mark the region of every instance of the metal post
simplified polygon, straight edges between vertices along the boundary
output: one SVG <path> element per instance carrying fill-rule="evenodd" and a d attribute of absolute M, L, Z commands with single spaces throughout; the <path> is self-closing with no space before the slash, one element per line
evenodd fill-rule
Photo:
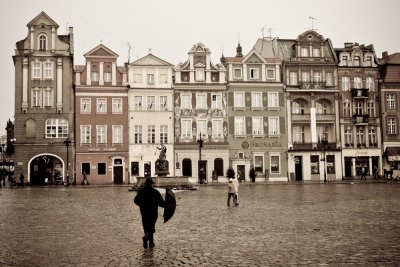
<path fill-rule="evenodd" d="M 67 160 L 66 177 L 66 185 L 69 186 L 69 146 L 71 143 L 71 139 L 70 141 L 68 137 L 64 142 L 65 145 L 67 150 Z"/>
<path fill-rule="evenodd" d="M 326 172 L 326 157 L 325 152 L 326 154 L 325 147 L 327 145 L 328 141 L 326 139 L 322 139 L 321 141 L 322 145 L 322 149 L 323 159 L 320 160 L 324 162 L 323 168 L 324 174 L 324 183 L 328 182 L 327 181 Z"/>

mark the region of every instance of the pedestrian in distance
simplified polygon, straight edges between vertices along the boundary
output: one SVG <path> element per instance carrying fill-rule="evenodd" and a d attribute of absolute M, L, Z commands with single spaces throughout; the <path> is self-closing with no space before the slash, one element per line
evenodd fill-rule
<path fill-rule="evenodd" d="M 233 182 L 234 188 L 234 196 L 233 194 L 235 206 L 239 205 L 238 198 L 239 183 L 237 179 L 233 179 L 232 184 Z"/>
<path fill-rule="evenodd" d="M 140 207 L 140 211 L 142 220 L 142 224 L 144 232 L 144 236 L 142 238 L 143 242 L 143 246 L 146 250 L 149 247 L 153 249 L 155 245 L 154 241 L 155 225 L 158 218 L 158 207 L 165 208 L 165 202 L 161 195 L 159 191 L 153 188 L 154 181 L 150 178 L 147 178 L 145 182 L 145 187 L 139 190 L 137 194 L 134 199 L 134 203 Z"/>
<path fill-rule="evenodd" d="M 83 178 L 82 185 L 89 185 L 89 182 L 88 181 L 86 172 L 83 172 Z"/>
<path fill-rule="evenodd" d="M 230 199 L 232 198 L 234 204 L 236 205 L 235 190 L 235 184 L 233 182 L 234 179 L 233 178 L 229 178 L 228 187 L 228 193 L 227 206 L 230 206 Z"/>
<path fill-rule="evenodd" d="M 374 175 L 374 179 L 378 179 L 378 167 L 375 165 L 373 169 Z"/>
<path fill-rule="evenodd" d="M 362 179 L 366 180 L 366 167 L 363 165 L 361 169 L 361 179 L 359 180 L 364 180 Z"/>
<path fill-rule="evenodd" d="M 257 175 L 256 171 L 253 166 L 252 166 L 250 170 L 249 177 L 250 175 L 251 181 L 251 182 L 255 182 L 256 176 Z"/>
<path fill-rule="evenodd" d="M 23 188 L 24 186 L 24 177 L 23 173 L 21 173 L 19 178 L 20 180 L 20 184 Z"/>

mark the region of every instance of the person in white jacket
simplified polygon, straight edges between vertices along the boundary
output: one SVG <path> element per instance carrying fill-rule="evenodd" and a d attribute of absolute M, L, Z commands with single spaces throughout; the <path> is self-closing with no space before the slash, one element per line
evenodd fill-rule
<path fill-rule="evenodd" d="M 233 199 L 236 207 L 238 204 L 239 206 L 238 197 L 239 183 L 237 179 L 233 179 L 234 191 Z"/>

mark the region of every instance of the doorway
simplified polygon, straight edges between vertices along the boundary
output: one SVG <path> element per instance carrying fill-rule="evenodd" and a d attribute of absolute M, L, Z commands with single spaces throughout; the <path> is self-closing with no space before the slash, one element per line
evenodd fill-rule
<path fill-rule="evenodd" d="M 302 169 L 302 156 L 296 156 L 294 157 L 295 167 L 295 180 L 297 181 L 301 181 L 303 180 L 302 173 L 303 172 Z"/>
<path fill-rule="evenodd" d="M 245 165 L 237 165 L 237 175 L 239 182 L 244 182 L 245 180 Z"/>
<path fill-rule="evenodd" d="M 350 178 L 352 177 L 351 173 L 352 165 L 352 158 L 350 157 L 345 157 L 344 162 L 345 163 L 344 170 L 344 176 Z"/>
<path fill-rule="evenodd" d="M 145 163 L 144 161 L 144 177 L 148 178 L 151 177 L 151 163 L 150 161 L 146 161 Z"/>
<path fill-rule="evenodd" d="M 207 180 L 207 161 L 205 160 L 199 160 L 198 163 L 198 173 L 199 183 L 202 184 L 206 182 Z"/>

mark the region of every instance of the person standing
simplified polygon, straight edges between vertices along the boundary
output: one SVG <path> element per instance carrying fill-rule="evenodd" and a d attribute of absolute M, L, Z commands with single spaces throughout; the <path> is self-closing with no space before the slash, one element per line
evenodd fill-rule
<path fill-rule="evenodd" d="M 366 168 L 364 164 L 361 169 L 361 179 L 359 180 L 364 180 L 362 179 L 366 180 Z"/>
<path fill-rule="evenodd" d="M 153 188 L 154 181 L 150 178 L 147 178 L 145 182 L 145 187 L 141 189 L 137 194 L 134 199 L 134 203 L 140 207 L 140 209 L 142 220 L 142 224 L 144 231 L 144 235 L 142 238 L 143 242 L 143 246 L 146 250 L 148 247 L 153 248 L 155 247 L 154 241 L 155 225 L 158 218 L 158 206 L 165 208 L 165 202 L 161 195 L 159 191 Z"/>
<path fill-rule="evenodd" d="M 256 172 L 253 166 L 252 166 L 250 170 L 249 177 L 250 175 L 251 181 L 251 182 L 255 182 L 256 174 Z"/>
<path fill-rule="evenodd" d="M 233 200 L 234 199 L 235 206 L 239 205 L 238 200 L 238 195 L 239 183 L 237 179 L 233 179 L 232 184 L 233 182 L 234 189 L 234 193 L 233 198 L 234 196 Z"/>
<path fill-rule="evenodd" d="M 23 188 L 24 186 L 24 177 L 23 173 L 21 173 L 19 179 L 20 179 L 20 183 Z"/>
<path fill-rule="evenodd" d="M 375 165 L 373 168 L 374 175 L 374 179 L 378 179 L 378 167 Z"/>
<path fill-rule="evenodd" d="M 233 182 L 233 178 L 229 178 L 228 187 L 228 193 L 227 206 L 230 206 L 230 200 L 232 197 L 233 201 L 233 202 L 236 206 L 235 193 L 235 186 Z"/>

